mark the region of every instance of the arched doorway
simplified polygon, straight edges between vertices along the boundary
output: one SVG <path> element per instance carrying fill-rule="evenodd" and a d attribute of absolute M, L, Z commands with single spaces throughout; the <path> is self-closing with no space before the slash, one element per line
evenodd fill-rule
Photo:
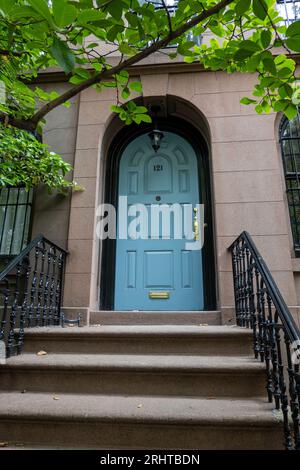
<path fill-rule="evenodd" d="M 112 204 L 118 209 L 119 195 L 127 196 L 129 205 L 135 202 L 148 204 L 151 198 L 158 202 L 169 204 L 176 202 L 180 204 L 204 204 L 206 228 L 205 233 L 205 242 L 201 252 L 190 253 L 172 237 L 168 247 L 165 239 L 150 240 L 152 245 L 143 245 L 144 240 L 117 240 L 107 239 L 102 242 L 100 309 L 109 310 L 214 310 L 216 306 L 216 294 L 213 225 L 208 149 L 205 141 L 199 131 L 187 122 L 177 118 L 158 119 L 159 129 L 163 131 L 162 151 L 156 155 L 154 151 L 150 151 L 151 145 L 148 134 L 152 129 L 152 125 L 129 126 L 123 129 L 117 134 L 110 147 L 106 164 L 105 179 L 105 202 Z M 147 148 L 139 162 L 134 162 L 136 167 L 132 169 L 132 153 L 137 146 Z M 181 148 L 181 153 L 173 154 L 176 147 Z M 158 170 L 162 167 L 166 169 L 165 176 Z"/>

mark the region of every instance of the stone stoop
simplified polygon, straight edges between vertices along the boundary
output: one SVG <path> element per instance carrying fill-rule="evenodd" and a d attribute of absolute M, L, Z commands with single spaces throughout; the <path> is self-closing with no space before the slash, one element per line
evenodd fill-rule
<path fill-rule="evenodd" d="M 203 323 L 193 324 L 136 324 L 132 323 L 83 327 L 68 327 L 34 328 L 26 331 L 24 354 L 8 359 L 7 364 L 0 367 L 0 441 L 8 442 L 9 448 L 36 447 L 78 449 L 90 448 L 104 449 L 281 449 L 283 438 L 282 424 L 276 417 L 272 405 L 267 403 L 264 365 L 254 359 L 251 352 L 251 331 L 233 326 L 207 325 Z M 37 355 L 42 350 L 48 354 Z"/>

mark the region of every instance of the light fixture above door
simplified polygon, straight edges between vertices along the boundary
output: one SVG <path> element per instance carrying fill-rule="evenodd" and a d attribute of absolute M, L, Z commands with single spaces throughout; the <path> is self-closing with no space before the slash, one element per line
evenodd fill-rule
<path fill-rule="evenodd" d="M 153 131 L 151 131 L 148 135 L 150 139 L 152 147 L 156 154 L 159 149 L 160 149 L 161 141 L 164 137 L 164 136 L 163 132 L 158 129 L 157 119 L 157 115 L 160 110 L 161 112 L 161 107 L 158 105 L 152 105 L 150 108 L 150 112 L 152 115 L 152 119 L 154 127 Z"/>

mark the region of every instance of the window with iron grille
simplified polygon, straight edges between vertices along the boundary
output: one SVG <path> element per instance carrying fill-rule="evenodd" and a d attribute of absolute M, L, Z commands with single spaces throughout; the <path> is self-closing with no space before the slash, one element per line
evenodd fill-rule
<path fill-rule="evenodd" d="M 284 18 L 284 21 L 287 27 L 288 26 L 293 22 L 300 19 L 300 0 L 277 0 L 277 11 L 278 9 L 280 15 Z"/>
<path fill-rule="evenodd" d="M 300 257 L 300 117 L 298 113 L 297 117 L 290 121 L 286 118 L 283 118 L 280 128 L 280 141 L 285 176 L 287 197 L 289 208 L 291 226 L 293 237 L 295 253 Z"/>
<path fill-rule="evenodd" d="M 23 188 L 8 187 L 0 189 L 0 256 L 13 256 L 19 254 L 28 242 L 30 226 L 33 195 L 33 190 L 27 191 Z"/>

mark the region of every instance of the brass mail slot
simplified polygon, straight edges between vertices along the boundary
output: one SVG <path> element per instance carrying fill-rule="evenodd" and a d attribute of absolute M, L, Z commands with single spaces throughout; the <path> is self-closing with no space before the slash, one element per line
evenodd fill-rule
<path fill-rule="evenodd" d="M 154 299 L 169 299 L 170 295 L 171 294 L 167 291 L 152 291 L 154 292 L 149 292 L 149 298 Z"/>

